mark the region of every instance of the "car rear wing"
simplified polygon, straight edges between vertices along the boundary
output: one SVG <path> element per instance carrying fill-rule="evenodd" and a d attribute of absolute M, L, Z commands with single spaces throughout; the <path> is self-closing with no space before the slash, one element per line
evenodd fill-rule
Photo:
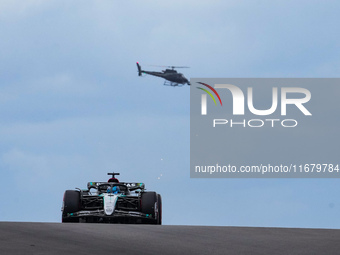
<path fill-rule="evenodd" d="M 99 185 L 104 184 L 112 184 L 123 185 L 127 186 L 130 191 L 139 189 L 144 190 L 145 188 L 145 184 L 143 183 L 134 183 L 128 182 L 130 183 L 124 182 L 117 183 L 101 182 L 88 182 L 87 187 L 88 189 L 93 188 L 97 188 Z"/>

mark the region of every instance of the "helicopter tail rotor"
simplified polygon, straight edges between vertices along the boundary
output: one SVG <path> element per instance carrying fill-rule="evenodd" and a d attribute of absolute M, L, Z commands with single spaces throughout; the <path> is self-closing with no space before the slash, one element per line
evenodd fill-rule
<path fill-rule="evenodd" d="M 137 64 L 138 71 L 138 75 L 141 76 L 142 75 L 142 71 L 141 67 L 137 61 L 136 65 Z"/>

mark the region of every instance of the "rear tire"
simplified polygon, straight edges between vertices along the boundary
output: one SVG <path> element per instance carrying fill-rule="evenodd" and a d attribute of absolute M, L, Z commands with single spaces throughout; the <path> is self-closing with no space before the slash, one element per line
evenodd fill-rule
<path fill-rule="evenodd" d="M 157 194 L 157 202 L 158 210 L 157 223 L 158 225 L 162 225 L 162 202 L 161 195 L 159 194 Z"/>
<path fill-rule="evenodd" d="M 155 204 L 157 201 L 157 196 L 156 192 L 145 192 L 143 193 L 142 194 L 142 198 L 141 196 L 142 202 L 141 209 L 142 213 L 149 214 L 155 215 L 154 214 L 154 210 Z"/>
<path fill-rule="evenodd" d="M 157 193 L 155 192 L 144 192 L 143 194 L 142 192 L 141 203 L 141 211 L 142 213 L 152 215 L 153 218 L 155 219 L 156 214 L 155 213 L 155 206 L 157 206 Z M 145 223 L 153 224 L 157 224 L 157 218 L 156 220 L 148 219 L 146 219 Z"/>
<path fill-rule="evenodd" d="M 62 217 L 62 222 L 64 223 L 75 222 L 79 222 L 79 218 L 77 218 L 67 217 L 67 214 L 70 213 L 78 212 L 81 208 L 80 207 L 80 193 L 79 191 L 71 190 L 66 190 L 64 194 L 63 208 Z"/>

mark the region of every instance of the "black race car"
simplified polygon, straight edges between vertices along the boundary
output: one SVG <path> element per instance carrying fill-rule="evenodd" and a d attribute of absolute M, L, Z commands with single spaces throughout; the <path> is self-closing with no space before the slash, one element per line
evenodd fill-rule
<path fill-rule="evenodd" d="M 120 173 L 107 173 L 113 177 L 106 182 L 88 182 L 86 190 L 76 189 L 78 190 L 65 190 L 62 208 L 62 222 L 86 222 L 90 223 L 94 222 L 113 223 L 132 223 L 155 224 L 162 225 L 162 204 L 161 195 L 151 191 L 146 192 L 144 183 L 132 183 L 120 182 L 114 177 Z"/>

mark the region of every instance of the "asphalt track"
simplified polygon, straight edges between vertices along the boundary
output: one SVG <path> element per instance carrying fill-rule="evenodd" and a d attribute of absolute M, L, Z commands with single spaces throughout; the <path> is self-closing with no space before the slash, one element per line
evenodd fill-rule
<path fill-rule="evenodd" d="M 132 254 L 136 255 L 151 254 L 193 254 L 197 255 L 204 254 L 247 254 L 258 255 L 269 254 L 273 255 L 280 254 L 309 254 L 340 254 L 340 230 L 316 229 L 261 228 L 235 227 L 182 226 L 123 225 L 105 224 L 88 224 L 34 223 L 0 222 L 0 254 L 8 254 L 43 255 L 56 254 L 60 255 L 71 254 L 75 255 L 82 254 Z"/>

